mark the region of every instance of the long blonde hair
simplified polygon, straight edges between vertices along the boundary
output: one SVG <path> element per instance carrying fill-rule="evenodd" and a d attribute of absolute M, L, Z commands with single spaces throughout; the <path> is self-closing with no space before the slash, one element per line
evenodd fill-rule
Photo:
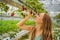
<path fill-rule="evenodd" d="M 45 13 L 43 17 L 43 21 L 42 30 L 43 30 L 42 35 L 42 40 L 52 40 L 52 29 L 51 22 L 51 18 L 46 14 Z M 32 33 L 31 31 L 31 35 L 30 40 L 34 40 L 36 28 L 34 26 Z"/>

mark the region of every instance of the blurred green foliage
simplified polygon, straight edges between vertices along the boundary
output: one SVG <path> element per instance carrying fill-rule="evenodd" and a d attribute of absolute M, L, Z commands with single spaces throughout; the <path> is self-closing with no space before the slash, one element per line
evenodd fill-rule
<path fill-rule="evenodd" d="M 0 34 L 6 33 L 10 31 L 15 31 L 13 30 L 17 29 L 16 23 L 19 21 L 14 21 L 10 20 L 6 21 L 8 20 L 0 20 Z"/>
<path fill-rule="evenodd" d="M 58 14 L 53 18 L 60 19 L 60 13 Z"/>
<path fill-rule="evenodd" d="M 14 29 L 18 29 L 19 28 L 15 25 L 19 22 L 17 20 L 13 21 L 14 20 L 0 20 L 0 34 L 1 34 L 11 31 L 18 31 Z M 24 23 L 26 24 L 24 25 L 34 25 L 34 22 L 30 21 L 28 21 Z"/>

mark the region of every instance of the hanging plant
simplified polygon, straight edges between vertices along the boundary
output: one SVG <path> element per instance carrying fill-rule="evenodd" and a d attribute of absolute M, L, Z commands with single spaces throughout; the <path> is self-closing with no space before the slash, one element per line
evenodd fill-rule
<path fill-rule="evenodd" d="M 43 4 L 41 3 L 37 0 L 25 0 L 25 2 L 27 5 L 31 6 L 34 11 L 39 13 L 46 12 L 44 13 L 48 12 L 43 8 Z M 29 7 L 27 6 L 26 6 L 27 8 Z M 22 1 L 24 2 L 23 0 Z"/>

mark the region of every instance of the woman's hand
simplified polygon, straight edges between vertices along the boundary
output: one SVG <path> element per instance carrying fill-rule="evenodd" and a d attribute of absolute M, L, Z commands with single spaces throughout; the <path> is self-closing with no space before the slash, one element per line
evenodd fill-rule
<path fill-rule="evenodd" d="M 17 24 L 19 25 L 23 25 L 32 15 L 33 14 L 28 14 L 28 16 L 27 16 L 19 22 Z"/>
<path fill-rule="evenodd" d="M 17 24 L 18 27 L 22 29 L 27 30 L 31 32 L 33 27 L 34 26 L 27 26 L 23 24 L 32 16 L 32 14 L 28 14 L 28 16 L 26 17 L 18 23 Z"/>

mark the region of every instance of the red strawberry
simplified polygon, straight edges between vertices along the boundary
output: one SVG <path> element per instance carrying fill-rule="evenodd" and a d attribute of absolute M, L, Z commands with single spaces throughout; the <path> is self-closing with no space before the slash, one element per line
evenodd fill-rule
<path fill-rule="evenodd" d="M 23 7 L 25 6 L 22 6 L 22 10 L 23 12 L 25 8 Z"/>
<path fill-rule="evenodd" d="M 27 10 L 27 8 L 24 8 L 24 10 Z"/>
<path fill-rule="evenodd" d="M 30 14 L 32 14 L 32 10 L 31 9 Z"/>
<path fill-rule="evenodd" d="M 14 16 L 14 13 L 11 13 L 11 16 Z"/>

